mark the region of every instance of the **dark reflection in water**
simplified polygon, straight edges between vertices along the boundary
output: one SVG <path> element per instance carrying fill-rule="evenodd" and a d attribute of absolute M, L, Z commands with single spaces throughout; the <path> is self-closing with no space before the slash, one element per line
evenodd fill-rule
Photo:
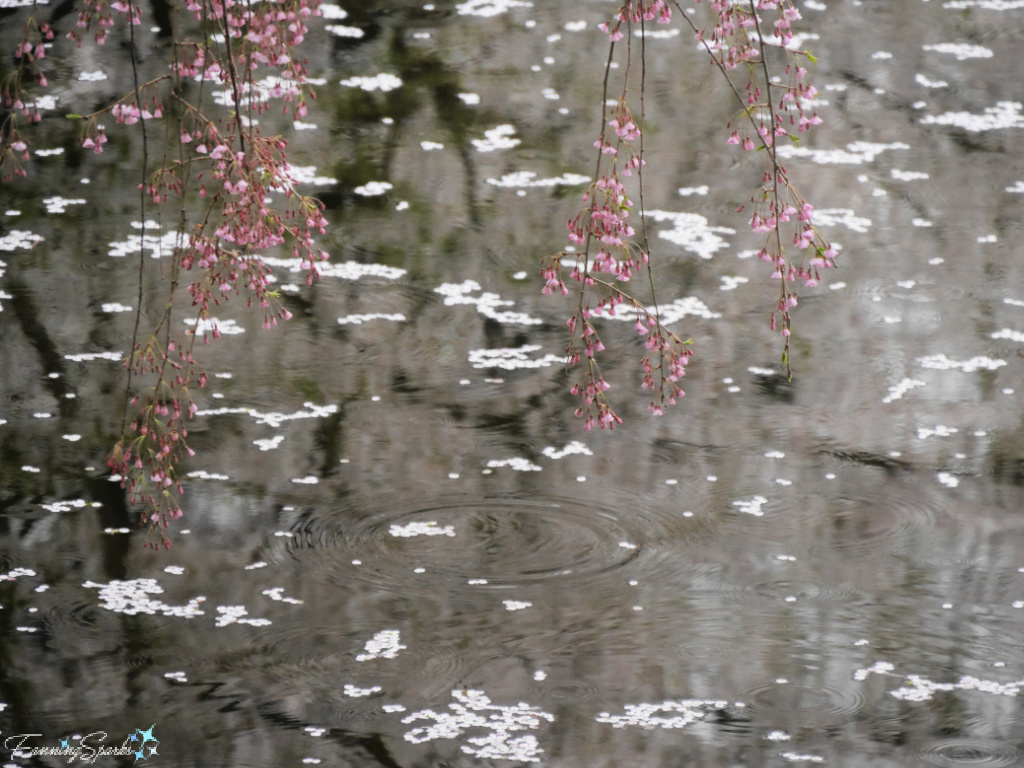
<path fill-rule="evenodd" d="M 315 26 L 307 49 L 320 100 L 292 139 L 293 163 L 313 166 L 332 226 L 325 241 L 336 268 L 310 289 L 279 264 L 279 288 L 295 320 L 268 333 L 236 305 L 218 310 L 238 328 L 207 349 L 210 380 L 194 424 L 185 511 L 170 552 L 145 552 L 120 488 L 103 475 L 105 451 L 114 439 L 136 294 L 128 238 L 134 234 L 136 138 L 99 158 L 79 152 L 58 111 L 117 97 L 130 86 L 117 49 L 61 52 L 57 110 L 45 113 L 33 149 L 65 148 L 65 154 L 34 158 L 32 175 L 5 198 L 0 235 L 30 231 L 45 240 L 3 239 L 0 274 L 0 735 L 41 732 L 37 746 L 102 729 L 116 739 L 155 723 L 160 764 L 414 766 L 537 762 L 562 766 L 782 765 L 1013 765 L 1021 763 L 1017 694 L 1024 681 L 1024 553 L 1021 401 L 1024 275 L 1014 252 L 1021 230 L 1021 170 L 1012 163 L 1021 123 L 1012 68 L 1023 10 L 995 10 L 997 3 L 801 3 L 826 123 L 787 162 L 842 252 L 840 268 L 804 295 L 794 317 L 796 378 L 780 375 L 778 339 L 765 328 L 772 290 L 736 209 L 748 196 L 756 165 L 727 151 L 722 127 L 733 109 L 686 36 L 648 41 L 648 207 L 689 216 L 685 227 L 649 220 L 663 303 L 694 297 L 708 309 L 672 325 L 697 342 L 682 407 L 659 421 L 647 417 L 633 361 L 641 347 L 628 325 L 605 322 L 606 371 L 626 424 L 611 435 L 581 431 L 561 367 L 565 305 L 539 293 L 537 259 L 559 250 L 591 164 L 603 50 L 596 7 L 512 4 L 493 16 L 459 14 L 459 6 L 360 5 Z M 341 80 L 384 74 L 403 81 L 391 91 L 341 85 Z M 45 214 L 55 194 L 88 200 Z M 324 23 L 362 28 L 361 39 L 329 33 Z M 374 181 L 392 185 L 379 197 L 363 194 Z M 160 296 L 155 268 L 143 294 Z"/>

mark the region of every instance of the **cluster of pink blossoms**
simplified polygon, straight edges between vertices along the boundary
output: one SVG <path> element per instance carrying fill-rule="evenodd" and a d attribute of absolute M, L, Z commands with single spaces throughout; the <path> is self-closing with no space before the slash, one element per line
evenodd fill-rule
<path fill-rule="evenodd" d="M 599 29 L 607 34 L 612 43 L 622 39 L 624 35 L 621 28 L 622 22 L 639 25 L 644 21 L 655 21 L 660 24 L 670 23 L 672 15 L 671 5 L 665 0 L 655 0 L 645 5 L 642 0 L 628 2 L 620 8 L 613 22 L 604 22 L 598 25 Z"/>
<path fill-rule="evenodd" d="M 42 117 L 36 100 L 26 94 L 27 80 L 30 76 L 37 87 L 46 87 L 48 82 L 39 62 L 46 58 L 46 43 L 54 38 L 54 32 L 48 23 L 36 23 L 35 18 L 30 18 L 29 22 L 23 27 L 20 40 L 15 48 L 16 67 L 4 80 L 2 86 L 2 97 L 8 113 L 0 125 L 0 181 L 7 183 L 15 177 L 25 177 L 27 173 L 22 163 L 30 160 L 29 148 L 30 142 L 21 130 L 17 120 L 19 116 L 32 124 L 40 122 Z"/>
<path fill-rule="evenodd" d="M 642 387 L 655 394 L 648 409 L 656 415 L 684 394 L 677 382 L 683 375 L 692 350 L 660 323 L 656 311 L 625 291 L 624 284 L 631 282 L 636 270 L 649 266 L 649 254 L 631 241 L 637 232 L 628 220 L 634 205 L 622 181 L 645 164 L 636 143 L 641 139 L 641 128 L 623 99 L 619 100 L 606 124 L 607 128 L 595 143 L 600 158 L 607 158 L 605 171 L 596 178 L 582 199 L 588 205 L 567 221 L 568 239 L 575 245 L 546 261 L 543 267 L 544 293 L 570 293 L 562 277 L 562 265 L 571 264 L 569 279 L 578 285 L 579 301 L 575 313 L 567 320 L 570 336 L 566 360 L 571 367 L 583 363 L 570 393 L 582 400 L 575 413 L 583 420 L 586 431 L 597 427 L 611 429 L 623 422 L 610 406 L 606 393 L 610 389 L 595 356 L 605 349 L 592 319 L 627 311 L 636 315 L 635 331 L 646 337 Z M 651 14 L 651 6 L 641 9 L 639 4 L 619 13 L 628 26 L 635 14 Z"/>
<path fill-rule="evenodd" d="M 755 207 L 749 223 L 754 232 L 767 236 L 759 256 L 773 266 L 772 277 L 780 280 L 782 288 L 771 317 L 771 328 L 776 329 L 776 313 L 781 314 L 785 347 L 782 359 L 789 365 L 790 310 L 798 301 L 789 284 L 799 277 L 809 286 L 818 285 L 819 270 L 834 265 L 835 251 L 813 224 L 813 207 L 793 188 L 775 150 L 779 137 L 793 139 L 822 121 L 814 110 L 815 88 L 807 82 L 801 57 L 814 61 L 808 52 L 790 50 L 793 23 L 802 18 L 791 0 L 709 0 L 711 14 L 709 26 L 699 30 L 687 15 L 683 16 L 740 101 L 742 123 L 730 132 L 727 142 L 749 151 L 764 148 L 768 166 L 751 201 Z M 595 145 L 599 153 L 597 174 L 583 200 L 588 205 L 568 221 L 568 237 L 573 246 L 543 262 L 544 294 L 571 292 L 562 277 L 563 262 L 571 264 L 569 279 L 577 284 L 578 306 L 567 322 L 570 334 L 566 360 L 570 366 L 584 363 L 570 392 L 583 400 L 575 415 L 585 418 L 585 428 L 612 428 L 621 422 L 604 395 L 609 388 L 594 357 L 605 348 L 591 319 L 627 310 L 636 314 L 635 331 L 646 338 L 642 387 L 655 393 L 648 410 L 657 415 L 684 394 L 678 384 L 693 353 L 688 343 L 666 329 L 659 320 L 651 276 L 651 307 L 622 289 L 641 265 L 650 271 L 649 254 L 631 242 L 635 230 L 627 221 L 633 204 L 620 178 L 646 164 L 633 144 L 641 140 L 642 127 L 626 107 L 625 90 Z M 670 5 L 662 0 L 628 0 L 611 21 L 599 25 L 613 46 L 635 27 L 651 20 L 666 24 L 672 17 Z M 774 81 L 769 73 L 769 49 L 777 49 L 785 58 L 786 82 Z M 794 227 L 793 250 L 813 255 L 796 263 L 787 256 L 780 228 L 787 223 Z M 750 76 L 742 96 L 728 73 L 745 63 Z M 775 11 L 769 34 L 763 33 L 761 11 Z M 616 139 L 610 139 L 607 128 L 613 129 Z"/>
<path fill-rule="evenodd" d="M 134 502 L 145 505 L 144 520 L 168 543 L 162 529 L 182 512 L 171 491 L 183 491 L 176 472 L 180 462 L 193 453 L 186 444 L 186 421 L 197 412 L 189 387 L 204 387 L 207 378 L 192 352 L 198 334 L 206 344 L 220 333 L 210 316 L 211 309 L 237 294 L 264 311 L 264 328 L 292 316 L 279 302 L 263 253 L 285 247 L 302 263 L 310 283 L 318 277 L 317 264 L 328 257 L 316 244 L 327 225 L 321 202 L 299 194 L 285 158 L 287 142 L 279 136 L 262 136 L 252 116 L 265 110 L 273 98 L 281 99 L 296 118 L 306 115 L 307 95 L 305 62 L 293 55 L 307 34 L 306 20 L 319 13 L 319 0 L 278 0 L 264 4 L 235 0 L 186 0 L 185 7 L 208 32 L 200 43 L 181 38 L 176 24 L 168 74 L 140 83 L 111 106 L 82 117 L 82 147 L 101 154 L 109 140 L 102 118 L 141 128 L 171 111 L 177 124 L 170 132 L 178 138 L 176 155 L 155 170 L 144 168 L 140 189 L 140 219 L 146 220 L 146 202 L 159 206 L 180 195 L 185 210 L 194 191 L 203 204 L 192 227 L 183 219 L 170 270 L 168 307 L 148 336 L 136 341 L 127 363 L 131 407 L 136 409 L 108 460 Z M 3 83 L 7 107 L 0 160 L 5 178 L 26 174 L 19 161 L 29 159 L 29 141 L 20 133 L 17 116 L 39 122 L 39 109 L 25 93 L 29 75 L 40 88 L 49 84 L 38 62 L 46 57 L 45 43 L 54 37 L 52 29 L 31 10 L 16 51 L 17 68 Z M 102 46 L 120 21 L 124 25 L 134 54 L 136 29 L 143 19 L 140 7 L 132 0 L 83 0 L 75 26 L 67 37 L 80 45 L 89 31 Z M 187 284 L 198 332 L 178 340 L 170 315 L 181 272 L 193 278 Z M 231 111 L 213 118 L 209 104 L 189 102 L 182 78 L 193 78 L 227 88 L 222 94 Z M 254 80 L 260 70 L 273 70 L 262 82 Z M 136 395 L 135 377 L 147 382 Z M 200 100 L 214 94 L 200 86 Z"/>
<path fill-rule="evenodd" d="M 141 10 L 137 4 L 120 0 L 111 3 L 106 0 L 83 0 L 75 29 L 68 33 L 67 38 L 73 40 L 81 47 L 83 40 L 83 32 L 90 31 L 94 23 L 99 27 L 99 31 L 95 33 L 94 39 L 97 44 L 102 45 L 106 43 L 108 33 L 115 24 L 115 15 L 122 16 L 134 26 L 140 25 L 142 17 Z"/>
<path fill-rule="evenodd" d="M 792 23 L 802 18 L 790 0 L 710 0 L 713 18 L 709 28 L 699 30 L 686 18 L 724 76 L 743 63 L 749 75 L 740 97 L 742 109 L 736 128 L 730 121 L 728 144 L 739 145 L 746 151 L 765 149 L 766 167 L 761 178 L 761 186 L 750 199 L 754 209 L 749 222 L 752 231 L 767 237 L 758 257 L 772 265 L 771 279 L 780 280 L 780 293 L 770 318 L 771 329 L 777 330 L 777 314 L 781 319 L 781 333 L 786 339 L 782 358 L 789 372 L 790 309 L 797 305 L 797 296 L 789 284 L 802 278 L 806 287 L 816 286 L 820 279 L 818 270 L 834 266 L 836 251 L 813 223 L 813 208 L 791 183 L 776 150 L 780 138 L 798 142 L 798 136 L 823 122 L 815 110 L 816 88 L 807 81 L 807 69 L 802 62 L 816 60 L 809 52 L 793 48 Z M 781 228 L 792 221 L 792 247 L 801 256 L 796 261 L 788 255 Z M 769 77 L 769 56 L 783 60 L 785 80 Z M 759 11 L 776 12 L 768 35 Z"/>

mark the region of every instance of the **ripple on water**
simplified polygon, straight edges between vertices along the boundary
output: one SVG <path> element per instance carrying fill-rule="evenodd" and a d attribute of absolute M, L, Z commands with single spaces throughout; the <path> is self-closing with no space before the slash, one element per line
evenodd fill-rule
<path fill-rule="evenodd" d="M 995 740 L 967 738 L 963 739 L 947 739 L 935 742 L 920 750 L 916 755 L 920 760 L 944 768 L 958 768 L 962 766 L 982 766 L 987 767 L 1017 765 L 1024 757 L 1024 753 L 1013 745 Z"/>
<path fill-rule="evenodd" d="M 581 702 L 594 700 L 605 693 L 598 687 L 578 680 L 570 681 L 556 681 L 547 680 L 534 683 L 528 688 L 532 699 L 553 703 L 566 702 Z"/>
<path fill-rule="evenodd" d="M 879 489 L 879 498 L 842 496 L 828 500 L 831 530 L 829 546 L 834 551 L 850 555 L 877 553 L 882 550 L 892 552 L 902 551 L 909 536 L 919 545 L 922 537 L 936 537 L 936 519 L 941 509 L 922 491 L 904 494 L 892 488 Z"/>
<path fill-rule="evenodd" d="M 677 644 L 676 651 L 682 657 L 688 659 L 719 659 L 727 657 L 739 652 L 739 648 L 731 643 L 720 641 L 693 641 Z"/>
<path fill-rule="evenodd" d="M 748 711 L 758 717 L 769 722 L 772 715 L 791 715 L 795 713 L 814 713 L 808 717 L 819 718 L 826 717 L 844 721 L 865 708 L 865 698 L 859 687 L 852 686 L 846 691 L 828 685 L 774 682 L 753 687 L 743 692 L 739 698 L 746 702 Z"/>
<path fill-rule="evenodd" d="M 724 586 L 715 593 L 718 599 L 728 604 L 736 600 L 748 606 L 744 610 L 751 614 L 775 617 L 788 606 L 798 607 L 806 603 L 838 603 L 844 605 L 849 605 L 867 602 L 868 598 L 865 594 L 849 587 L 836 587 L 826 584 L 826 576 L 819 581 L 811 579 L 761 579 L 736 586 Z"/>
<path fill-rule="evenodd" d="M 567 500 L 527 500 L 515 498 L 458 499 L 413 507 L 391 506 L 352 520 L 316 515 L 287 544 L 294 559 L 331 582 L 347 584 L 354 579 L 368 581 L 378 588 L 404 593 L 433 593 L 439 583 L 463 589 L 497 588 L 518 584 L 541 583 L 552 579 L 590 582 L 621 567 L 638 557 L 642 543 L 639 527 L 620 521 L 617 516 L 598 507 Z M 470 579 L 486 579 L 486 585 L 468 585 Z M 637 546 L 631 549 L 620 545 L 623 541 Z"/>

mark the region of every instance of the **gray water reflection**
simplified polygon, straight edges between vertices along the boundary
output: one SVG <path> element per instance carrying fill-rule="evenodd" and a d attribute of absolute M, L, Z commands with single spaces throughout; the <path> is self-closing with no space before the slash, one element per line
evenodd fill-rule
<path fill-rule="evenodd" d="M 605 362 L 626 424 L 612 435 L 583 433 L 573 419 L 561 363 L 565 306 L 538 293 L 537 259 L 559 249 L 590 164 L 604 46 L 594 27 L 607 8 L 510 3 L 496 16 L 466 14 L 484 4 L 351 8 L 323 22 L 350 30 L 316 31 L 307 50 L 321 97 L 294 137 L 294 164 L 309 167 L 332 224 L 326 244 L 336 268 L 311 290 L 276 261 L 282 294 L 295 319 L 267 333 L 237 305 L 224 307 L 206 395 L 196 420 L 185 515 L 170 553 L 145 552 L 120 490 L 103 475 L 103 458 L 117 428 L 121 370 L 115 359 L 128 347 L 136 288 L 126 255 L 136 247 L 133 137 L 120 138 L 122 154 L 81 155 L 58 114 L 128 89 L 116 51 L 70 50 L 34 147 L 65 152 L 40 156 L 29 180 L 5 189 L 0 276 L 0 655 L 0 735 L 42 733 L 38 745 L 102 729 L 116 738 L 155 722 L 162 765 L 477 765 L 506 758 L 555 765 L 1009 765 L 1021 763 L 1017 692 L 1024 679 L 1021 376 L 1024 276 L 1014 254 L 1021 231 L 1019 138 L 1014 67 L 1023 9 L 958 0 L 944 4 L 802 3 L 827 122 L 789 162 L 806 195 L 831 213 L 828 234 L 844 248 L 839 270 L 802 298 L 795 320 L 796 379 L 785 382 L 765 317 L 773 294 L 736 210 L 758 169 L 725 151 L 722 124 L 733 109 L 685 36 L 648 40 L 652 171 L 646 188 L 665 304 L 678 303 L 676 329 L 698 341 L 682 407 L 660 421 L 647 418 L 632 360 L 639 347 L 626 323 L 605 329 L 618 348 Z"/>

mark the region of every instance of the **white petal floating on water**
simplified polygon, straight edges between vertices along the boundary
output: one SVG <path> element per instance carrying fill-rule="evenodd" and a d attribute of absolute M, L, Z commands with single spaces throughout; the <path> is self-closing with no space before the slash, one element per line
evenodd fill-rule
<path fill-rule="evenodd" d="M 490 468 L 495 468 L 508 467 L 516 471 L 541 471 L 542 467 L 534 464 L 524 458 L 515 457 L 501 460 L 489 460 L 487 466 Z"/>
<path fill-rule="evenodd" d="M 659 210 L 648 210 L 645 215 L 659 223 L 667 221 L 672 223 L 674 229 L 658 231 L 658 236 L 680 246 L 704 259 L 711 259 L 716 252 L 728 246 L 728 243 L 718 235 L 725 234 L 729 235 L 736 234 L 736 230 L 726 227 L 710 226 L 708 220 L 700 214 Z"/>
<path fill-rule="evenodd" d="M 373 686 L 369 688 L 360 688 L 350 684 L 345 684 L 343 690 L 344 695 L 350 697 L 365 697 L 382 691 L 381 686 Z"/>
<path fill-rule="evenodd" d="M 916 702 L 930 700 L 935 693 L 955 691 L 975 691 L 997 696 L 1016 697 L 1024 684 L 1024 680 L 1002 683 L 995 681 L 981 679 L 971 676 L 962 676 L 957 683 L 938 683 L 917 675 L 907 675 L 906 684 L 899 688 L 889 692 L 891 696 L 904 701 Z"/>
<path fill-rule="evenodd" d="M 1007 328 L 1004 328 L 999 331 L 992 333 L 990 338 L 997 339 L 1008 339 L 1017 342 L 1024 342 L 1024 332 L 1022 332 Z"/>
<path fill-rule="evenodd" d="M 814 211 L 814 221 L 816 225 L 832 226 L 840 224 L 856 232 L 866 233 L 872 225 L 871 219 L 857 216 L 852 209 L 818 209 Z"/>
<path fill-rule="evenodd" d="M 949 83 L 943 80 L 937 81 L 932 81 L 924 75 L 919 73 L 915 75 L 915 82 L 927 88 L 943 88 L 948 87 Z M 920 102 L 924 106 L 924 102 Z"/>
<path fill-rule="evenodd" d="M 364 652 L 356 656 L 357 661 L 367 661 L 379 658 L 391 659 L 396 658 L 400 650 L 404 650 L 408 647 L 400 644 L 400 634 L 399 630 L 390 629 L 381 631 L 375 634 L 372 639 L 366 642 Z M 403 708 L 390 711 L 403 711 Z"/>
<path fill-rule="evenodd" d="M 32 247 L 37 243 L 43 241 L 43 237 L 28 231 L 12 230 L 6 234 L 0 235 L 0 251 L 13 251 L 19 249 L 27 249 Z"/>
<path fill-rule="evenodd" d="M 354 189 L 354 193 L 367 197 L 383 195 L 394 187 L 389 182 L 371 181 L 364 185 L 359 186 Z"/>
<path fill-rule="evenodd" d="M 47 213 L 64 213 L 69 206 L 86 204 L 86 199 L 76 199 L 66 198 L 59 196 L 46 198 L 42 201 L 46 207 Z"/>
<path fill-rule="evenodd" d="M 643 37 L 649 39 L 673 39 L 681 34 L 680 28 L 673 28 L 671 29 L 658 29 L 634 30 L 634 36 L 639 37 Z"/>
<path fill-rule="evenodd" d="M 480 369 L 497 368 L 504 370 L 511 370 L 547 367 L 564 364 L 565 358 L 564 354 L 553 354 L 549 353 L 539 358 L 531 358 L 529 354 L 541 350 L 541 345 L 525 345 L 519 348 L 485 349 L 472 350 L 469 354 L 469 361 L 472 367 Z"/>
<path fill-rule="evenodd" d="M 99 589 L 100 607 L 114 612 L 132 615 L 143 613 L 152 615 L 159 614 L 189 619 L 205 614 L 199 607 L 207 599 L 201 596 L 190 599 L 186 605 L 170 605 L 149 596 L 164 593 L 155 579 L 142 578 L 131 580 L 113 580 L 108 583 L 85 582 L 82 586 L 86 588 Z"/>
<path fill-rule="evenodd" d="M 692 296 L 674 300 L 670 302 L 659 302 L 658 312 L 650 311 L 650 315 L 658 317 L 664 325 L 670 325 L 687 316 L 695 316 L 707 319 L 716 319 L 722 317 L 720 313 L 712 312 L 702 300 Z M 595 316 L 626 322 L 635 323 L 637 316 L 637 311 L 629 307 L 619 306 L 614 315 L 610 315 L 606 312 L 600 314 L 594 312 Z"/>
<path fill-rule="evenodd" d="M 736 507 L 740 512 L 759 517 L 764 515 L 763 506 L 767 502 L 767 498 L 761 495 L 757 495 L 747 500 L 737 500 L 732 502 L 732 506 Z"/>
<path fill-rule="evenodd" d="M 942 7 L 950 9 L 962 9 L 977 8 L 985 10 L 993 10 L 1000 11 L 1024 9 L 1024 0 L 948 0 Z"/>
<path fill-rule="evenodd" d="M 274 437 L 266 439 L 258 439 L 253 441 L 253 444 L 258 446 L 261 451 L 275 450 L 281 443 L 285 439 L 283 435 L 275 435 Z"/>
<path fill-rule="evenodd" d="M 468 0 L 455 6 L 458 15 L 486 17 L 492 17 L 509 12 L 512 8 L 525 8 L 532 7 L 533 3 L 522 0 Z"/>
<path fill-rule="evenodd" d="M 920 365 L 925 368 L 944 370 L 958 369 L 964 372 L 970 373 L 980 370 L 994 370 L 1007 365 L 1007 361 L 986 356 L 977 356 L 967 360 L 959 361 L 949 358 L 944 353 L 920 358 L 919 361 Z"/>
<path fill-rule="evenodd" d="M 742 276 L 734 276 L 722 275 L 720 278 L 723 284 L 719 286 L 719 290 L 726 291 L 733 290 L 739 285 L 744 284 L 749 282 L 749 278 Z"/>
<path fill-rule="evenodd" d="M 571 186 L 586 184 L 590 183 L 590 177 L 580 174 L 564 173 L 560 176 L 545 178 L 537 178 L 538 174 L 530 171 L 521 171 L 503 175 L 500 179 L 488 178 L 487 183 L 498 187 L 521 188 L 544 187 L 551 187 L 560 185 Z"/>
<path fill-rule="evenodd" d="M 216 473 L 210 473 L 204 470 L 197 470 L 192 472 L 186 473 L 188 477 L 196 479 L 206 479 L 224 481 L 229 480 L 229 476 Z"/>
<path fill-rule="evenodd" d="M 354 314 L 339 318 L 337 322 L 341 325 L 353 324 L 357 325 L 376 320 L 386 320 L 398 322 L 403 322 L 407 319 L 403 314 L 371 313 L 366 314 Z"/>
<path fill-rule="evenodd" d="M 407 538 L 418 536 L 442 536 L 455 537 L 456 533 L 453 526 L 439 526 L 436 521 L 431 521 L 425 522 L 417 521 L 403 525 L 392 524 L 389 529 L 389 534 L 396 537 Z"/>
<path fill-rule="evenodd" d="M 187 333 L 198 335 L 204 335 L 208 333 L 224 335 L 236 335 L 244 333 L 245 329 L 241 328 L 236 321 L 231 319 L 223 320 L 210 317 L 211 318 L 189 319 L 185 319 L 184 323 L 193 329 Z"/>
<path fill-rule="evenodd" d="M 467 738 L 461 748 L 462 752 L 481 759 L 523 762 L 539 762 L 544 751 L 532 735 L 514 735 L 524 730 L 538 728 L 542 721 L 553 722 L 554 716 L 524 702 L 509 706 L 494 705 L 484 692 L 479 690 L 451 691 L 455 702 L 449 704 L 449 712 L 437 712 L 428 709 L 417 712 L 402 719 L 403 724 L 426 721 L 427 725 L 415 727 L 404 735 L 406 741 L 417 744 L 439 739 L 456 739 L 470 729 L 485 729 L 486 736 Z"/>
<path fill-rule="evenodd" d="M 317 174 L 316 166 L 299 166 L 287 165 L 285 171 L 295 184 L 311 184 L 315 186 L 323 186 L 337 184 L 338 180 L 331 177 L 321 176 Z"/>
<path fill-rule="evenodd" d="M 253 626 L 266 626 L 272 623 L 270 620 L 263 618 L 244 618 L 249 614 L 245 606 L 237 605 L 230 606 L 218 606 L 216 610 L 219 615 L 216 621 L 216 627 L 223 627 L 233 624 L 245 624 Z"/>
<path fill-rule="evenodd" d="M 592 451 L 580 441 L 572 441 L 566 445 L 563 449 L 557 449 L 552 446 L 545 447 L 542 451 L 543 455 L 554 460 L 561 459 L 568 455 L 572 455 L 576 454 L 583 455 L 593 455 Z"/>
<path fill-rule="evenodd" d="M 88 502 L 83 499 L 68 499 L 64 501 L 52 502 L 49 504 L 38 505 L 48 512 L 70 512 L 74 509 L 82 509 L 86 507 L 92 507 L 97 509 L 103 505 L 98 502 Z"/>
<path fill-rule="evenodd" d="M 268 597 L 272 600 L 291 604 L 300 605 L 304 603 L 304 601 L 299 599 L 283 596 L 284 588 L 278 587 L 267 589 L 268 590 L 263 590 L 261 594 Z"/>
<path fill-rule="evenodd" d="M 665 729 L 681 729 L 703 719 L 709 711 L 724 709 L 729 702 L 718 700 L 687 699 L 678 701 L 665 701 L 657 703 L 626 704 L 622 715 L 612 715 L 607 712 L 602 712 L 595 718 L 596 722 L 611 724 L 614 728 L 637 727 L 648 730 L 656 728 Z"/>
<path fill-rule="evenodd" d="M 994 55 L 993 51 L 982 46 L 963 43 L 940 43 L 922 46 L 923 50 L 928 51 L 954 55 L 960 61 L 976 58 L 990 58 Z"/>
<path fill-rule="evenodd" d="M 921 172 L 905 171 L 893 168 L 891 172 L 892 177 L 898 180 L 904 181 L 923 180 L 929 178 L 929 174 Z"/>
<path fill-rule="evenodd" d="M 543 323 L 542 319 L 534 318 L 524 313 L 505 310 L 499 311 L 498 307 L 507 307 L 514 306 L 514 301 L 501 299 L 497 294 L 490 292 L 481 292 L 479 296 L 472 295 L 481 290 L 481 286 L 473 280 L 467 280 L 459 284 L 445 283 L 434 289 L 435 293 L 443 295 L 445 306 L 464 305 L 474 305 L 479 313 L 490 319 L 500 323 L 527 325 L 538 325 Z"/>
<path fill-rule="evenodd" d="M 884 151 L 910 149 L 910 145 L 900 142 L 886 144 L 858 141 L 847 145 L 845 150 L 833 149 L 812 149 L 789 144 L 780 144 L 777 149 L 778 156 L 785 158 L 797 157 L 808 158 L 819 164 L 862 164 L 870 162 Z"/>
<path fill-rule="evenodd" d="M 386 73 L 382 73 L 371 77 L 363 77 L 359 76 L 340 81 L 341 86 L 360 88 L 370 92 L 378 90 L 382 92 L 388 92 L 397 89 L 403 85 L 403 81 L 396 76 Z"/>
<path fill-rule="evenodd" d="M 517 146 L 522 142 L 517 138 L 512 138 L 515 133 L 515 127 L 509 124 L 503 124 L 484 132 L 485 139 L 474 139 L 470 141 L 479 152 L 490 152 L 513 148 Z"/>
<path fill-rule="evenodd" d="M 986 108 L 983 113 L 955 112 L 948 112 L 938 116 L 928 115 L 921 119 L 921 123 L 926 125 L 930 124 L 959 127 L 969 132 L 979 132 L 1024 127 L 1024 115 L 1021 114 L 1022 104 L 1018 102 L 1000 101 L 993 107 Z"/>
<path fill-rule="evenodd" d="M 882 403 L 890 403 L 896 400 L 901 399 L 904 394 L 914 388 L 926 386 L 926 382 L 914 379 L 905 378 L 896 385 L 890 388 L 887 396 L 883 399 Z"/>
<path fill-rule="evenodd" d="M 788 761 L 793 762 L 802 762 L 823 763 L 825 759 L 821 756 L 808 753 L 800 753 L 789 751 L 781 753 L 781 756 Z"/>
<path fill-rule="evenodd" d="M 33 576 L 37 575 L 36 572 L 30 569 L 18 567 L 20 568 L 15 568 L 5 574 L 0 574 L 0 582 L 5 581 L 13 581 L 22 576 Z"/>
<path fill-rule="evenodd" d="M 326 25 L 325 30 L 334 35 L 345 38 L 352 38 L 357 39 L 365 36 L 365 32 L 361 28 L 342 25 Z"/>
<path fill-rule="evenodd" d="M 120 258 L 137 255 L 142 251 L 148 251 L 151 258 L 156 259 L 169 255 L 177 249 L 187 247 L 191 241 L 188 235 L 175 232 L 168 232 L 162 235 L 130 235 L 125 241 L 110 242 L 108 255 L 115 258 Z"/>

